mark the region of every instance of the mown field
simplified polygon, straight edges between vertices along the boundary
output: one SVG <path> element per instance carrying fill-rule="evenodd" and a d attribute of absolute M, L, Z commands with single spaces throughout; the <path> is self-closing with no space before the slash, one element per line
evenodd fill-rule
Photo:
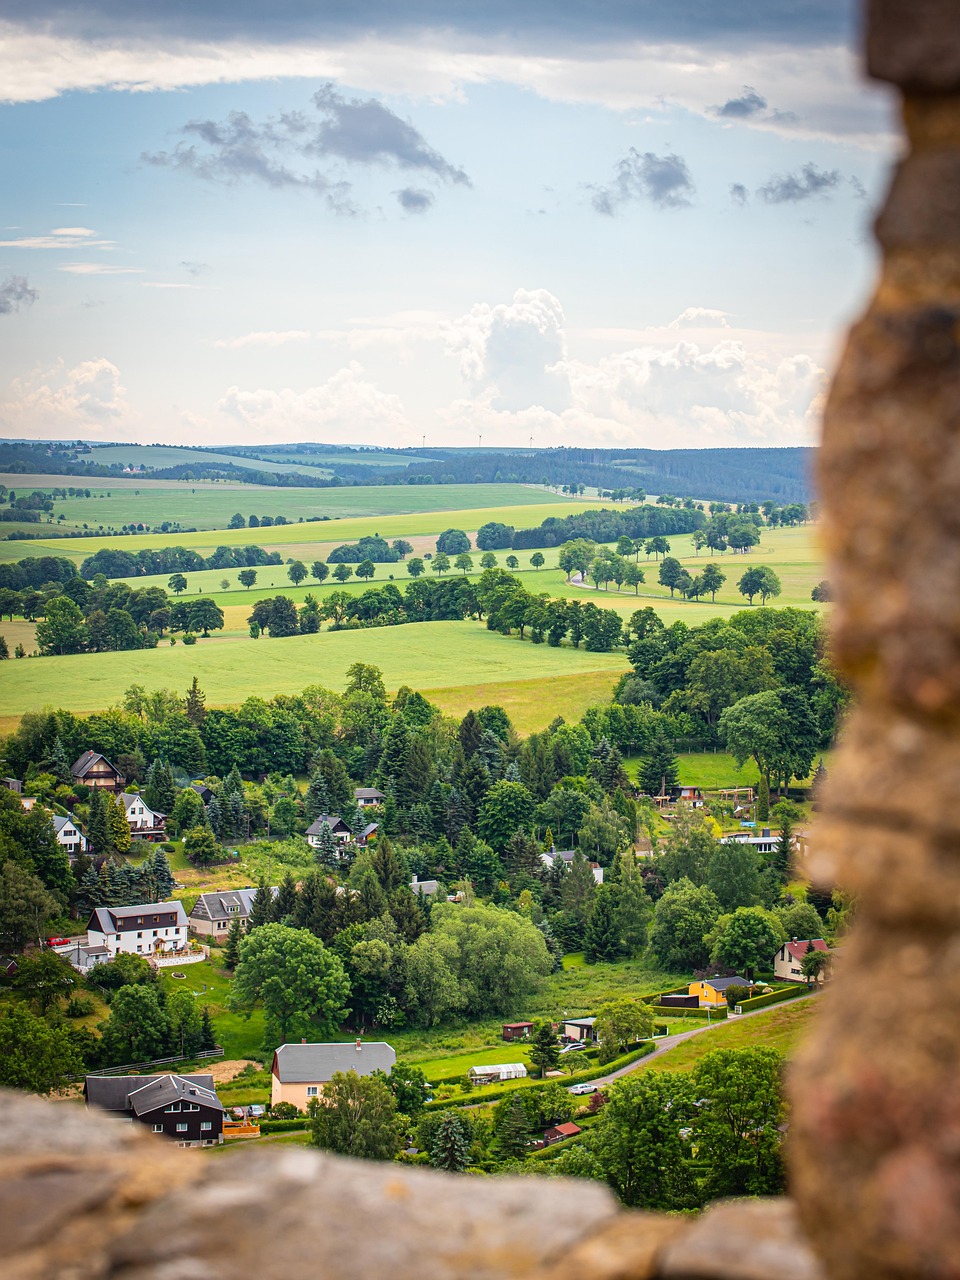
<path fill-rule="evenodd" d="M 198 549 L 253 544 L 283 547 L 290 543 L 335 538 L 338 543 L 378 530 L 369 520 L 400 516 L 408 517 L 407 525 L 378 529 L 386 538 L 402 537 L 411 532 L 438 532 L 447 527 L 434 513 L 456 511 L 472 518 L 471 530 L 490 519 L 528 528 L 550 515 L 562 515 L 596 505 L 596 500 L 563 498 L 545 490 L 516 484 L 359 486 L 323 489 L 243 486 L 228 483 L 180 482 L 110 481 L 87 482 L 81 477 L 28 477 L 0 475 L 0 482 L 20 493 L 38 488 L 90 487 L 92 497 L 58 499 L 55 504 L 53 525 L 25 525 L 34 533 L 56 528 L 56 519 L 63 512 L 66 526 L 95 529 L 141 523 L 155 528 L 166 520 L 199 531 L 220 530 L 216 538 L 187 534 L 105 535 L 101 538 L 52 539 L 53 552 L 37 550 L 38 544 L 0 541 L 0 559 L 15 559 L 32 554 L 90 555 L 101 546 L 114 546 L 133 551 L 167 545 L 191 546 Z M 226 531 L 229 520 L 238 510 L 245 518 L 283 515 L 292 525 Z M 338 525 L 336 532 L 296 524 L 314 517 L 368 520 L 356 532 Z M 527 508 L 550 507 L 539 515 L 527 515 Z M 419 514 L 424 519 L 410 527 L 409 518 Z M 45 484 L 27 484 L 29 480 L 47 480 Z"/>

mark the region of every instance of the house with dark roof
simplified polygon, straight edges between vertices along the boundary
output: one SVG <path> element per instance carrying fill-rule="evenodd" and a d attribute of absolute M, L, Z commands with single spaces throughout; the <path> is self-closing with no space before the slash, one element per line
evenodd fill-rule
<path fill-rule="evenodd" d="M 188 920 L 180 900 L 119 907 L 96 907 L 92 913 L 87 926 L 87 947 L 104 948 L 110 960 L 120 952 L 147 956 L 177 953 L 188 948 Z"/>
<path fill-rule="evenodd" d="M 90 787 L 99 787 L 118 792 L 123 790 L 124 778 L 120 771 L 100 753 L 89 750 L 82 754 L 71 767 L 71 774 L 77 782 Z"/>
<path fill-rule="evenodd" d="M 382 804 L 386 797 L 385 794 L 376 788 L 368 788 L 362 787 L 354 789 L 354 798 L 358 807 L 363 808 Z"/>
<path fill-rule="evenodd" d="M 434 879 L 419 880 L 415 875 L 410 882 L 410 888 L 413 893 L 423 895 L 427 897 L 435 896 L 439 892 L 440 886 L 438 881 Z"/>
<path fill-rule="evenodd" d="M 780 948 L 774 959 L 773 965 L 774 977 L 780 980 L 803 982 L 807 981 L 802 969 L 803 959 L 811 948 L 816 951 L 829 952 L 830 949 L 824 939 L 803 940 L 793 939 Z"/>
<path fill-rule="evenodd" d="M 22 781 L 12 777 L 4 777 L 0 779 L 0 786 L 18 795 L 22 794 L 23 785 Z"/>
<path fill-rule="evenodd" d="M 222 1143 L 224 1108 L 216 1093 L 212 1075 L 205 1073 L 180 1075 L 172 1074 L 100 1077 L 87 1075 L 84 1088 L 86 1106 L 104 1110 L 122 1119 L 143 1124 L 153 1133 L 165 1136 L 183 1147 L 213 1146 Z"/>
<path fill-rule="evenodd" d="M 254 897 L 258 891 L 254 886 L 240 889 L 202 892 L 189 915 L 189 926 L 194 932 L 218 939 L 225 938 L 233 919 L 239 919 L 244 926 L 249 918 Z M 271 886 L 271 892 L 275 897 L 278 892 L 278 886 Z"/>
<path fill-rule="evenodd" d="M 355 1071 L 359 1076 L 367 1076 L 378 1070 L 389 1073 L 396 1062 L 396 1054 L 393 1048 L 384 1042 L 364 1042 L 359 1038 L 354 1042 L 284 1044 L 275 1051 L 271 1071 L 272 1075 L 271 1106 L 281 1102 L 289 1102 L 305 1112 L 310 1100 L 321 1097 L 325 1086 L 337 1072 Z"/>
<path fill-rule="evenodd" d="M 550 850 L 540 851 L 540 861 L 551 870 L 557 860 L 564 862 L 569 870 L 576 855 L 576 850 L 558 850 L 553 845 Z M 589 863 L 595 882 L 599 885 L 604 883 L 604 869 L 596 862 Z"/>
<path fill-rule="evenodd" d="M 688 995 L 697 997 L 699 1007 L 718 1007 L 726 1004 L 726 991 L 728 987 L 735 985 L 751 988 L 752 984 L 748 979 L 738 975 L 724 977 L 716 977 L 706 978 L 690 984 L 688 988 Z"/>
<path fill-rule="evenodd" d="M 193 790 L 200 798 L 205 807 L 213 800 L 214 793 L 211 788 L 204 783 L 196 782 L 192 782 L 189 789 Z"/>
<path fill-rule="evenodd" d="M 72 965 L 80 974 L 87 974 L 96 964 L 107 963 L 113 958 L 112 953 L 104 945 L 90 945 L 77 940 L 66 945 L 54 948 L 59 956 Z"/>
<path fill-rule="evenodd" d="M 166 814 L 151 809 L 140 794 L 123 792 L 121 796 L 125 811 L 126 819 L 133 837 L 151 840 L 165 839 Z"/>
<path fill-rule="evenodd" d="M 594 1027 L 596 1017 L 585 1017 L 587 1018 L 564 1019 L 561 1025 L 561 1035 L 568 1040 L 587 1042 L 593 1042 L 596 1038 Z"/>
<path fill-rule="evenodd" d="M 327 827 L 338 844 L 344 844 L 352 840 L 352 831 L 348 824 L 338 815 L 332 815 L 320 814 L 307 829 L 305 834 L 308 842 L 313 848 L 320 848 L 320 835 L 323 827 Z"/>
<path fill-rule="evenodd" d="M 87 851 L 88 841 L 71 818 L 63 815 L 53 814 L 52 819 L 56 840 L 67 852 L 72 859 L 79 854 Z"/>

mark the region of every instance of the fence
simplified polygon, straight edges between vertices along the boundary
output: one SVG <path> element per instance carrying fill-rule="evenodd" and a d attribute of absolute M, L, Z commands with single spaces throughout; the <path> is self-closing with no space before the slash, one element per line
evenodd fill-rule
<path fill-rule="evenodd" d="M 223 1056 L 223 1047 L 217 1046 L 210 1050 L 203 1051 L 187 1056 L 177 1056 L 145 1062 L 130 1064 L 94 1071 L 87 1074 L 97 1077 L 102 1077 L 123 1074 L 133 1071 L 139 1073 L 141 1069 L 157 1067 L 189 1061 L 194 1061 Z"/>

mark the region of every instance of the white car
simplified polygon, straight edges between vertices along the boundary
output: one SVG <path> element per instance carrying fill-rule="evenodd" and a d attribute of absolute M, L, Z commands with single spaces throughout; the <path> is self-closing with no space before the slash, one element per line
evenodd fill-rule
<path fill-rule="evenodd" d="M 593 1083 L 586 1082 L 572 1086 L 569 1090 L 570 1093 L 577 1096 L 591 1094 L 595 1093 L 599 1091 L 599 1086 Z"/>

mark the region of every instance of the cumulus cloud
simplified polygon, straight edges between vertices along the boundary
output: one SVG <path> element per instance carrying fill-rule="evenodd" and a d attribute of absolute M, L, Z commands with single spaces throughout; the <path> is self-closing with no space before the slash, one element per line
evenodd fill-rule
<path fill-rule="evenodd" d="M 485 394 L 494 409 L 519 410 L 534 405 L 561 412 L 569 403 L 569 387 L 557 368 L 567 355 L 564 314 L 558 298 L 545 289 L 517 289 L 510 304 L 478 304 L 445 328 L 446 352 L 458 359 L 461 375 L 477 394 Z"/>
<path fill-rule="evenodd" d="M 38 292 L 30 287 L 27 278 L 19 275 L 11 275 L 0 283 L 0 315 L 7 315 L 19 310 L 21 306 L 30 306 L 38 299 Z"/>
<path fill-rule="evenodd" d="M 13 382 L 11 399 L 0 405 L 0 421 L 9 426 L 28 427 L 33 431 L 69 432 L 97 430 L 131 416 L 119 368 L 103 357 L 83 362 L 68 370 L 62 361 L 52 368 Z"/>
<path fill-rule="evenodd" d="M 797 172 L 772 176 L 756 193 L 759 197 L 771 204 L 796 203 L 817 197 L 826 197 L 842 183 L 842 176 L 839 170 L 823 170 L 810 161 Z"/>
<path fill-rule="evenodd" d="M 712 108 L 714 114 L 720 118 L 742 120 L 758 114 L 766 110 L 768 104 L 766 99 L 750 86 L 744 86 L 742 92 L 739 97 L 729 99 L 721 105 Z"/>
<path fill-rule="evenodd" d="M 748 203 L 749 199 L 749 195 L 746 186 L 740 183 L 735 183 L 730 185 L 729 191 L 732 202 L 742 207 Z"/>
<path fill-rule="evenodd" d="M 179 170 L 208 181 L 228 183 L 252 180 L 273 189 L 303 189 L 322 196 L 333 213 L 355 214 L 358 210 L 351 196 L 352 184 L 322 168 L 310 166 L 316 161 L 414 170 L 442 182 L 470 185 L 467 175 L 430 146 L 416 128 L 375 99 L 346 98 L 328 83 L 312 97 L 317 117 L 300 111 L 286 112 L 260 123 L 243 111 L 230 112 L 225 121 L 192 120 L 181 128 L 182 137 L 173 150 L 142 154 L 142 160 L 151 165 Z M 411 188 L 400 194 L 401 205 L 409 211 L 424 211 L 433 201 L 432 195 Z"/>
<path fill-rule="evenodd" d="M 435 204 L 435 197 L 431 192 L 421 189 L 408 187 L 400 190 L 395 193 L 400 204 L 404 211 L 410 213 L 424 213 Z"/>
<path fill-rule="evenodd" d="M 721 310 L 699 307 L 688 307 L 667 326 L 671 329 L 700 328 L 714 327 L 729 328 L 727 313 Z"/>
<path fill-rule="evenodd" d="M 593 188 L 592 204 L 596 211 L 612 217 L 624 204 L 645 200 L 662 209 L 675 209 L 689 206 L 696 189 L 685 160 L 674 153 L 658 156 L 650 152 L 641 153 L 631 147 L 627 154 L 616 166 L 613 181 L 607 186 Z"/>
<path fill-rule="evenodd" d="M 214 348 L 225 349 L 241 349 L 249 347 L 277 347 L 291 343 L 298 343 L 308 341 L 311 336 L 310 331 L 296 330 L 286 331 L 258 331 L 231 338 L 214 339 L 211 344 Z"/>
<path fill-rule="evenodd" d="M 319 432 L 340 442 L 357 442 L 393 438 L 410 426 L 399 396 L 383 392 L 367 378 L 364 368 L 357 361 L 352 361 L 322 384 L 301 391 L 262 389 L 247 391 L 236 386 L 230 387 L 218 404 L 221 412 L 242 425 L 270 438 L 298 440 L 317 437 Z"/>

